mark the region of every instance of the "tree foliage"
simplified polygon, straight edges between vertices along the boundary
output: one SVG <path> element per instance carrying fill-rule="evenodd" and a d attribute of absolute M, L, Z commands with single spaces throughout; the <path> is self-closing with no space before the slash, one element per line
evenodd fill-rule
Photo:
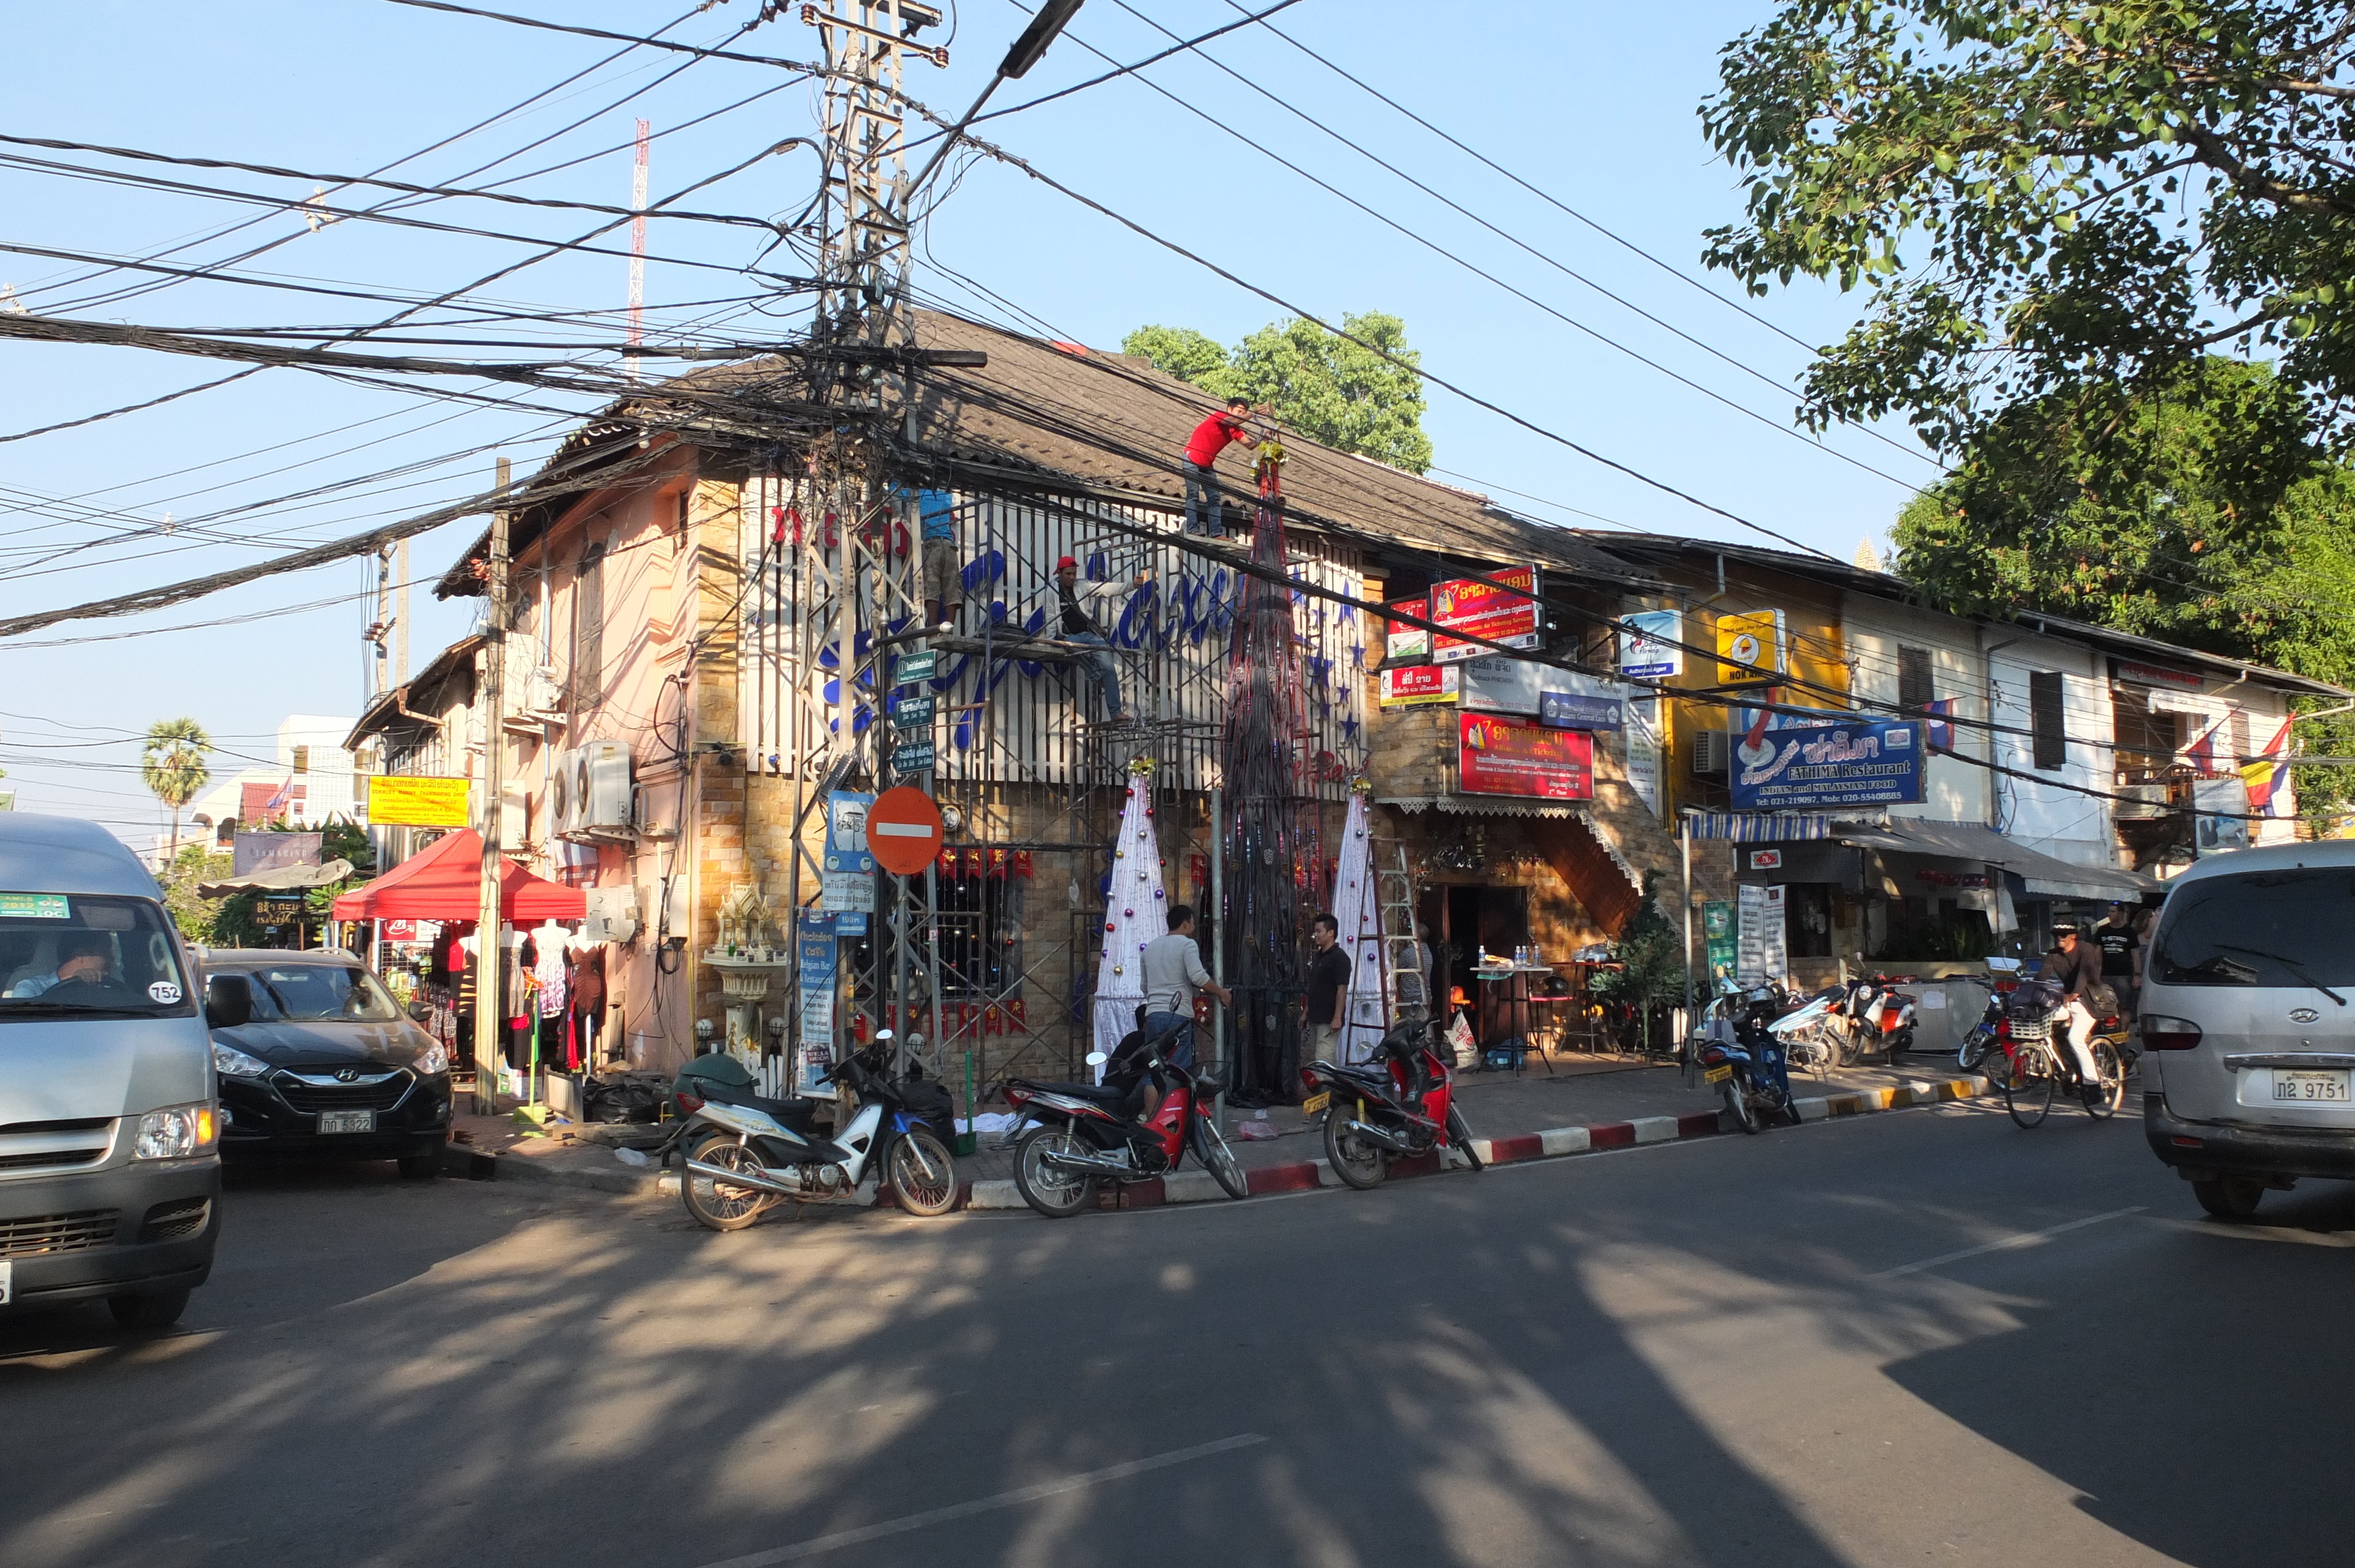
<path fill-rule="evenodd" d="M 1268 404 L 1280 422 L 1324 444 L 1419 474 L 1430 468 L 1433 449 L 1420 422 L 1426 407 L 1421 381 L 1408 367 L 1419 363 L 1419 353 L 1407 346 L 1404 324 L 1398 317 L 1377 312 L 1343 316 L 1341 336 L 1300 318 L 1272 323 L 1248 335 L 1232 352 L 1194 329 L 1147 324 L 1126 336 L 1122 351 L 1221 397 L 1242 396 L 1254 405 Z"/>
<path fill-rule="evenodd" d="M 2344 683 L 2355 680 L 2355 473 L 2316 442 L 2307 403 L 2267 367 L 2209 355 L 2131 388 L 2093 384 L 2017 403 L 1996 416 L 1966 448 L 1954 477 L 1910 503 L 1893 529 L 1898 571 L 1945 609 L 2001 617 L 2039 609 Z M 2335 769 L 2302 768 L 2296 782 L 2304 807 L 2336 808 L 2347 783 Z M 2339 739 L 2302 726 L 2306 747 L 2344 754 Z"/>
<path fill-rule="evenodd" d="M 209 782 L 208 757 L 213 748 L 208 733 L 192 718 L 185 716 L 154 723 L 147 734 L 142 751 L 143 782 L 172 812 L 171 855 L 177 861 L 180 810 Z"/>
<path fill-rule="evenodd" d="M 1710 139 L 1743 175 L 1746 221 L 1710 232 L 1709 263 L 1738 275 L 1755 293 L 1803 275 L 1869 291 L 1870 314 L 1810 368 L 1803 416 L 1817 425 L 1902 410 L 1931 445 L 1952 452 L 2006 406 L 2105 382 L 2142 386 L 2219 345 L 2277 355 L 2284 379 L 2339 418 L 2355 385 L 2355 163 L 2354 9 L 2343 0 L 1787 0 L 1771 20 L 1725 48 L 1719 91 L 1700 111 Z"/>
<path fill-rule="evenodd" d="M 224 901 L 203 898 L 196 890 L 198 883 L 229 877 L 232 869 L 232 857 L 198 842 L 180 849 L 158 881 L 164 895 L 164 903 L 183 938 L 190 943 L 208 944 L 218 942 L 217 926 Z"/>
<path fill-rule="evenodd" d="M 1613 943 L 1614 959 L 1623 967 L 1596 969 L 1590 987 L 1597 998 L 1643 1010 L 1684 1002 L 1686 976 L 1683 937 L 1657 903 L 1657 872 L 1645 873 L 1639 906 Z"/>

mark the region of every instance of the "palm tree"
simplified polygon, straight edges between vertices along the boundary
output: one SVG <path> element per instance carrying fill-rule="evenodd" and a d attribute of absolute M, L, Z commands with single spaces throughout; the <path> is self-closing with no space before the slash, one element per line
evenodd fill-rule
<path fill-rule="evenodd" d="M 171 851 L 166 864 L 176 862 L 182 809 L 208 783 L 210 775 L 206 758 L 213 748 L 207 732 L 193 719 L 186 716 L 152 724 L 143 749 L 142 767 L 144 783 L 172 810 Z"/>

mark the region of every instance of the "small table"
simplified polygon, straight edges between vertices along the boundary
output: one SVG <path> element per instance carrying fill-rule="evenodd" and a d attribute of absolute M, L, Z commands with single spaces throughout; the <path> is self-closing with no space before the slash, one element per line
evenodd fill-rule
<path fill-rule="evenodd" d="M 1529 998 L 1529 986 L 1530 977 L 1554 974 L 1553 966 L 1539 963 L 1475 968 L 1473 975 L 1484 984 L 1501 984 L 1508 988 L 1501 1000 L 1508 1023 L 1508 1035 L 1520 1039 L 1527 1048 Z M 1518 1072 L 1518 1058 L 1514 1071 Z"/>

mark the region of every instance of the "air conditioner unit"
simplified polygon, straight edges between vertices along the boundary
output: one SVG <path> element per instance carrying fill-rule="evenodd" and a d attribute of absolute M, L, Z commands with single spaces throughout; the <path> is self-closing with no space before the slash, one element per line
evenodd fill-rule
<path fill-rule="evenodd" d="M 1713 777 L 1725 775 L 1728 770 L 1732 736 L 1729 732 L 1717 730 L 1698 730 L 1691 734 L 1691 772 L 1698 777 Z"/>
<path fill-rule="evenodd" d="M 591 834 L 628 834 L 634 831 L 631 759 L 626 747 L 618 741 L 592 742 L 575 750 L 572 776 L 573 805 L 580 832 Z"/>
<path fill-rule="evenodd" d="M 573 805 L 574 794 L 571 783 L 571 754 L 568 752 L 557 755 L 550 770 L 549 784 L 545 804 L 550 835 L 560 837 L 572 832 L 576 825 L 576 815 Z"/>
<path fill-rule="evenodd" d="M 2143 821 L 2161 820 L 2169 815 L 2169 787 L 2164 783 L 2126 784 L 2117 788 L 2115 818 L 2121 821 Z"/>

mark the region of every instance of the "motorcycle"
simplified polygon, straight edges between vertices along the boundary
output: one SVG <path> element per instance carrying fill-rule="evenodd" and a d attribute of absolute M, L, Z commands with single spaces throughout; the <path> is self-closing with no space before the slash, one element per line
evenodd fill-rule
<path fill-rule="evenodd" d="M 1886 1061 L 1893 1061 L 1896 1054 L 1912 1050 L 1917 1024 L 1917 1006 L 1915 999 L 1899 991 L 1889 975 L 1859 976 L 1848 983 L 1844 1012 L 1849 1025 L 1841 1065 L 1851 1065 L 1862 1056 L 1878 1050 Z"/>
<path fill-rule="evenodd" d="M 1785 1013 L 1768 1026 L 1781 1038 L 1789 1067 L 1823 1076 L 1840 1063 L 1845 1054 L 1847 1022 L 1840 1012 L 1849 994 L 1846 986 L 1830 986 L 1791 1012 Z"/>
<path fill-rule="evenodd" d="M 2017 959 L 1991 957 L 1985 960 L 1990 977 L 1983 980 L 1972 976 L 1973 982 L 1986 986 L 1990 995 L 1981 1018 L 1965 1036 L 1957 1052 L 1957 1066 L 1965 1073 L 1985 1071 L 1991 1089 L 1999 1091 L 2003 1082 L 1997 1065 L 2009 1063 L 2007 1055 L 1998 1046 L 1999 1029 L 2005 1015 L 2005 1001 L 2019 986 L 2022 965 Z"/>
<path fill-rule="evenodd" d="M 960 1187 L 947 1141 L 952 1127 L 946 1095 L 912 1067 L 903 1079 L 892 1076 L 893 1032 L 883 1029 L 873 1042 L 823 1075 L 838 1092 L 838 1111 L 849 1114 L 830 1139 L 811 1125 L 817 1100 L 700 1099 L 675 1139 L 687 1153 L 680 1188 L 686 1207 L 698 1222 L 719 1232 L 741 1229 L 780 1202 L 844 1201 L 854 1195 L 871 1169 L 908 1213 L 934 1218 L 954 1209 Z"/>
<path fill-rule="evenodd" d="M 1800 1118 L 1789 1088 L 1785 1044 L 1772 1024 L 1787 1009 L 1787 998 L 1779 987 L 1766 984 L 1744 993 L 1733 1018 L 1734 1041 L 1704 1044 L 1697 1055 L 1704 1081 L 1719 1087 L 1734 1124 L 1745 1134 L 1756 1134 L 1771 1118 L 1797 1125 Z M 1829 999 L 1818 997 L 1812 1005 L 1830 1006 Z"/>
<path fill-rule="evenodd" d="M 1425 1155 L 1444 1146 L 1456 1149 L 1476 1171 L 1483 1168 L 1461 1110 L 1453 1101 L 1451 1066 L 1430 1046 L 1428 1029 L 1419 1013 L 1411 1012 L 1378 1044 L 1366 1064 L 1340 1064 L 1320 1059 L 1302 1070 L 1302 1082 L 1313 1091 L 1302 1104 L 1305 1115 L 1323 1115 L 1323 1135 L 1329 1164 L 1347 1184 L 1360 1190 L 1370 1190 L 1385 1181 L 1391 1158 Z M 1419 1103 L 1412 1097 L 1418 1061 L 1424 1084 Z"/>
<path fill-rule="evenodd" d="M 1043 1123 L 1022 1136 L 1016 1148 L 1015 1181 L 1027 1203 L 1048 1218 L 1070 1217 L 1092 1204 L 1099 1181 L 1130 1183 L 1163 1177 L 1178 1169 L 1188 1148 L 1231 1200 L 1248 1196 L 1246 1174 L 1216 1127 L 1211 1102 L 1192 1072 L 1169 1063 L 1160 1054 L 1158 1040 L 1146 1039 L 1125 1058 L 1126 1072 L 1103 1084 L 1049 1083 L 1017 1078 L 1007 1083 L 1006 1096 L 1018 1118 Z M 1163 1098 L 1150 1119 L 1135 1119 L 1147 1076 L 1165 1088 Z M 1092 1066 L 1103 1067 L 1112 1058 L 1098 1051 L 1086 1057 Z"/>

